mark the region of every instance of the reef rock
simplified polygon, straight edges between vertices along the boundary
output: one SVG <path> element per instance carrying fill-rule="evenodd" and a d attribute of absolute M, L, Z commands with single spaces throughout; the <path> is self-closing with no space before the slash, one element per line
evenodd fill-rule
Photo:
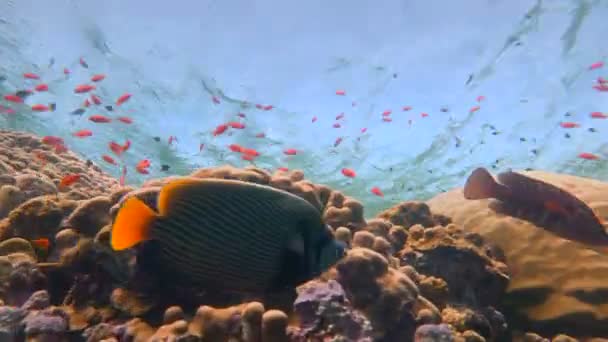
<path fill-rule="evenodd" d="M 462 189 L 459 188 L 439 195 L 427 202 L 432 212 L 447 216 L 456 224 L 463 227 L 465 231 L 478 234 L 486 240 L 496 244 L 504 253 L 511 277 L 505 302 L 529 329 L 551 336 L 560 333 L 567 333 L 574 336 L 608 336 L 608 248 L 591 248 L 582 244 L 561 238 L 526 220 L 497 213 L 492 209 L 493 200 L 468 200 L 464 198 Z M 568 191 L 591 207 L 602 220 L 608 217 L 608 183 L 586 178 L 535 171 L 520 173 L 538 179 Z"/>

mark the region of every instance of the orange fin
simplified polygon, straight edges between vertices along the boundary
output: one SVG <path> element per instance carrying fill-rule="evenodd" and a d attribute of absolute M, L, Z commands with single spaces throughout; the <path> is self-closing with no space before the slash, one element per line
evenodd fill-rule
<path fill-rule="evenodd" d="M 149 239 L 150 231 L 151 227 L 157 216 L 157 214 L 142 201 L 136 197 L 132 197 L 127 199 L 120 209 L 114 222 L 112 227 L 111 238 L 111 245 L 114 250 L 121 250 L 129 248 L 141 242 Z"/>
<path fill-rule="evenodd" d="M 497 184 L 495 180 L 489 172 L 484 168 L 476 168 L 471 174 L 467 180 L 464 189 L 464 198 L 471 200 L 475 200 L 491 198 L 496 198 L 498 194 L 497 193 Z"/>

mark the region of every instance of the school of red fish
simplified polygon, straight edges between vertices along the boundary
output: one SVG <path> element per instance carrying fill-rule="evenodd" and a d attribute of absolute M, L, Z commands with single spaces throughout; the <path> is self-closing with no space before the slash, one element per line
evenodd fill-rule
<path fill-rule="evenodd" d="M 117 96 L 115 101 L 110 102 L 102 100 L 95 92 L 98 83 L 106 81 L 107 75 L 99 73 L 91 73 L 90 83 L 74 85 L 73 93 L 82 96 L 82 105 L 70 114 L 75 115 L 82 115 L 88 110 L 102 105 L 106 111 L 119 114 L 115 116 L 93 114 L 88 117 L 90 121 L 101 125 L 117 121 L 128 126 L 137 122 L 133 118 L 124 114 L 123 107 L 133 96 L 127 92 Z M 29 109 L 34 112 L 52 112 L 57 110 L 56 103 L 40 104 L 26 104 L 26 99 L 36 92 L 49 92 L 49 85 L 43 82 L 38 74 L 26 71 L 23 75 L 25 87 L 17 92 L 3 95 L 2 100 L 7 104 L 0 104 L 0 114 L 7 115 L 16 115 L 20 111 Z M 108 153 L 102 155 L 101 159 L 105 163 L 121 167 L 120 183 L 124 185 L 126 176 L 129 168 L 121 158 L 132 144 L 128 140 L 122 143 L 112 141 L 108 142 Z M 212 136 L 219 136 L 230 130 L 246 130 L 246 114 L 238 111 L 236 120 L 220 124 L 211 132 Z M 252 162 L 262 154 L 255 149 L 233 143 L 227 146 L 230 151 L 240 154 L 243 160 Z M 56 153 L 62 153 L 68 150 L 63 138 L 56 136 L 44 136 L 41 143 L 53 146 Z M 153 162 L 144 158 L 131 167 L 138 173 L 147 175 Z M 592 86 L 596 92 L 608 93 L 608 80 L 599 75 Z M 78 181 L 80 177 L 78 174 L 66 174 L 60 182 L 60 187 L 68 187 Z M 72 133 L 74 137 L 85 139 L 94 135 L 94 131 L 89 129 L 80 129 Z M 480 95 L 475 100 L 477 104 L 469 109 L 470 114 L 479 111 L 486 100 L 486 96 Z M 386 122 L 392 122 L 393 110 L 387 109 L 380 113 L 379 120 Z M 589 152 L 581 151 L 577 157 L 586 160 L 599 160 L 600 156 Z M 574 129 L 579 128 L 580 124 L 576 122 L 565 121 L 558 124 L 564 129 Z M 342 168 L 341 173 L 344 177 L 351 178 L 357 177 L 356 171 L 350 168 Z M 590 64 L 587 71 L 594 72 L 604 67 L 603 60 Z M 341 122 L 345 117 L 346 113 L 341 113 L 336 116 L 332 127 L 337 129 L 341 128 Z M 608 113 L 596 111 L 589 114 L 592 119 L 608 119 Z M 255 110 L 268 111 L 275 109 L 273 105 L 255 104 Z M 291 156 L 299 154 L 301 150 L 294 148 L 288 148 L 283 150 L 284 155 Z M 373 186 L 368 190 L 376 196 L 385 197 L 383 192 L 378 186 Z M 89 70 L 89 64 L 80 56 L 79 65 L 85 69 Z M 334 91 L 336 96 L 347 96 L 347 90 L 339 89 Z M 399 109 L 404 112 L 409 112 L 414 110 L 413 106 L 405 105 Z M 209 100 L 217 106 L 222 101 L 217 96 L 213 96 Z M 338 136 L 332 146 L 338 147 L 345 137 Z M 168 139 L 168 145 L 178 141 L 176 136 L 171 135 Z M 264 132 L 255 133 L 256 138 L 263 139 L 267 136 Z M 71 72 L 68 68 L 64 68 L 63 73 L 68 80 Z M 422 111 L 419 116 L 422 120 L 430 115 Z M 368 131 L 367 127 L 362 127 L 359 133 L 364 134 Z M 169 165 L 162 165 L 161 170 L 169 171 Z M 314 124 L 317 120 L 317 116 L 312 116 L 310 123 Z M 45 163 L 44 156 L 37 156 L 40 162 Z M 205 145 L 201 143 L 198 151 L 203 152 Z M 278 171 L 288 171 L 287 167 L 279 167 Z M 448 108 L 441 108 L 441 112 L 447 112 Z M 409 118 L 408 125 L 412 125 L 413 120 Z M 352 107 L 357 106 L 356 102 L 352 102 Z M 160 141 L 159 136 L 154 139 Z"/>

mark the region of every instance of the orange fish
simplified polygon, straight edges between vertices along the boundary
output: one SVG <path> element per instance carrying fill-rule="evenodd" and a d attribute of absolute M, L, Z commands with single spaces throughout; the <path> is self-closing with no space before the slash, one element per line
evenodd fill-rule
<path fill-rule="evenodd" d="M 150 160 L 146 159 L 143 159 L 136 164 L 136 168 L 148 168 L 152 165 L 151 164 Z"/>
<path fill-rule="evenodd" d="M 91 94 L 91 98 L 90 96 L 92 102 L 96 105 L 100 105 L 102 103 L 101 99 L 97 96 L 93 94 Z"/>
<path fill-rule="evenodd" d="M 384 195 L 382 191 L 377 187 L 373 187 L 372 189 L 371 187 L 371 193 L 375 195 L 380 197 L 384 197 Z"/>
<path fill-rule="evenodd" d="M 112 140 L 109 144 L 109 147 L 112 152 L 118 156 L 120 156 L 123 152 L 123 146 L 113 141 Z"/>
<path fill-rule="evenodd" d="M 567 128 L 567 129 L 580 127 L 580 125 L 576 123 L 572 122 L 561 122 L 560 125 L 563 128 Z"/>
<path fill-rule="evenodd" d="M 257 138 L 265 138 L 265 133 L 259 133 L 254 136 Z"/>
<path fill-rule="evenodd" d="M 172 135 L 168 138 L 168 144 L 171 145 L 172 145 L 173 141 L 177 142 L 177 137 L 176 137 Z"/>
<path fill-rule="evenodd" d="M 589 115 L 593 118 L 600 119 L 604 119 L 608 118 L 608 115 L 604 114 L 600 112 L 593 112 Z"/>
<path fill-rule="evenodd" d="M 60 182 L 59 185 L 60 188 L 64 187 L 68 187 L 75 183 L 79 180 L 81 176 L 78 174 L 70 174 L 63 177 Z"/>
<path fill-rule="evenodd" d="M 91 104 L 89 100 L 90 99 L 85 99 L 85 101 L 83 103 L 83 107 L 88 108 Z"/>
<path fill-rule="evenodd" d="M 54 149 L 55 153 L 60 154 L 61 154 L 68 151 L 67 147 L 62 143 L 60 144 L 56 144 L 54 145 Z"/>
<path fill-rule="evenodd" d="M 133 122 L 133 120 L 131 118 L 127 117 L 119 117 L 116 119 L 126 124 L 132 124 Z"/>
<path fill-rule="evenodd" d="M 247 155 L 254 157 L 258 157 L 260 154 L 257 150 L 249 148 L 244 148 L 240 151 L 244 154 Z"/>
<path fill-rule="evenodd" d="M 335 120 L 339 120 L 343 118 L 344 118 L 345 113 L 344 115 L 344 113 L 340 113 L 340 114 L 336 116 Z"/>
<path fill-rule="evenodd" d="M 401 108 L 403 109 L 401 110 L 405 111 L 409 111 L 413 108 L 410 106 L 405 106 Z"/>
<path fill-rule="evenodd" d="M 48 85 L 43 83 L 43 84 L 36 85 L 34 89 L 39 92 L 41 92 L 48 91 L 49 89 Z"/>
<path fill-rule="evenodd" d="M 101 115 L 93 115 L 89 117 L 89 120 L 96 123 L 109 123 L 112 121 L 111 118 Z"/>
<path fill-rule="evenodd" d="M 289 155 L 295 155 L 297 154 L 297 150 L 292 148 L 289 149 L 283 150 L 284 154 Z"/>
<path fill-rule="evenodd" d="M 94 85 L 82 84 L 77 86 L 76 86 L 74 90 L 74 93 L 78 93 L 78 94 L 82 93 L 86 93 L 96 89 L 96 86 Z"/>
<path fill-rule="evenodd" d="M 77 131 L 73 133 L 73 136 L 82 138 L 89 137 L 93 135 L 93 132 L 90 130 L 86 129 L 82 129 L 82 130 Z"/>
<path fill-rule="evenodd" d="M 32 105 L 31 108 L 34 111 L 40 112 L 51 111 L 55 111 L 56 107 L 57 106 L 53 103 L 52 103 L 48 105 L 38 104 Z"/>
<path fill-rule="evenodd" d="M 236 129 L 244 129 L 245 127 L 245 125 L 243 123 L 239 122 L 229 122 L 228 125 L 233 128 Z"/>
<path fill-rule="evenodd" d="M 130 148 L 131 144 L 130 140 L 126 140 L 125 144 L 122 147 L 123 152 L 128 150 Z"/>
<path fill-rule="evenodd" d="M 591 153 L 585 152 L 581 153 L 577 156 L 580 158 L 588 160 L 595 160 L 599 159 L 599 156 L 596 155 Z"/>
<path fill-rule="evenodd" d="M 115 165 L 117 165 L 116 162 L 111 156 L 107 155 L 103 155 L 102 157 L 104 161 L 105 161 L 110 164 Z"/>
<path fill-rule="evenodd" d="M 243 113 L 237 113 L 237 116 L 243 118 L 245 118 L 247 116 Z"/>
<path fill-rule="evenodd" d="M 485 96 L 481 95 L 477 97 L 476 100 L 478 102 L 483 102 L 481 101 L 485 100 Z"/>
<path fill-rule="evenodd" d="M 388 117 L 384 117 L 383 116 L 382 121 L 387 122 L 392 122 L 392 118 Z"/>
<path fill-rule="evenodd" d="M 339 96 L 344 96 L 346 94 L 345 90 L 336 90 L 335 94 Z"/>
<path fill-rule="evenodd" d="M 469 113 L 473 113 L 479 110 L 480 108 L 480 106 L 476 106 L 472 107 L 469 111 Z"/>
<path fill-rule="evenodd" d="M 126 166 L 123 166 L 122 171 L 121 177 L 119 179 L 119 184 L 124 187 L 126 178 L 127 173 L 127 169 Z"/>
<path fill-rule="evenodd" d="M 364 133 L 368 130 L 367 129 L 366 127 L 362 128 L 361 128 L 360 132 L 363 133 Z"/>
<path fill-rule="evenodd" d="M 91 77 L 91 81 L 94 82 L 98 82 L 104 80 L 106 76 L 103 74 L 96 74 Z"/>
<path fill-rule="evenodd" d="M 89 67 L 87 63 L 86 62 L 83 57 L 80 57 L 79 60 L 80 65 L 85 68 L 88 68 Z"/>
<path fill-rule="evenodd" d="M 342 137 L 338 137 L 335 141 L 333 146 L 335 147 L 339 146 L 342 141 L 343 141 L 343 138 Z"/>
<path fill-rule="evenodd" d="M 47 251 L 48 250 L 50 246 L 50 242 L 48 238 L 38 238 L 40 239 L 31 240 L 31 243 L 35 246 L 45 251 Z"/>
<path fill-rule="evenodd" d="M 256 157 L 248 154 L 244 154 L 240 157 L 244 160 L 249 161 L 253 161 L 255 158 Z"/>
<path fill-rule="evenodd" d="M 31 73 L 25 73 L 24 72 L 23 77 L 27 79 L 39 80 L 40 78 L 37 74 Z"/>
<path fill-rule="evenodd" d="M 146 168 L 144 168 L 136 167 L 136 171 L 141 174 L 149 174 L 149 170 Z"/>
<path fill-rule="evenodd" d="M 265 105 L 267 106 L 263 106 L 262 109 L 266 111 L 272 110 L 275 107 L 272 105 Z"/>
<path fill-rule="evenodd" d="M 428 117 L 428 113 L 421 113 L 421 117 L 424 118 L 424 117 Z"/>
<path fill-rule="evenodd" d="M 42 137 L 41 141 L 43 144 L 52 145 L 63 144 L 64 142 L 64 140 L 62 138 L 54 136 L 46 136 Z"/>
<path fill-rule="evenodd" d="M 335 123 L 331 126 L 334 128 L 340 128 L 341 127 L 340 123 Z"/>
<path fill-rule="evenodd" d="M 594 85 L 593 88 L 599 91 L 604 92 L 608 92 L 608 85 L 606 84 L 597 84 L 599 85 Z"/>
<path fill-rule="evenodd" d="M 6 94 L 8 95 L 4 95 L 4 97 L 3 97 L 6 101 L 16 103 L 23 103 L 23 98 L 20 97 L 16 95 L 10 94 Z"/>
<path fill-rule="evenodd" d="M 128 93 L 126 93 L 122 95 L 117 99 L 116 104 L 118 106 L 122 105 L 124 103 L 130 99 L 132 95 Z"/>
<path fill-rule="evenodd" d="M 243 149 L 243 147 L 237 144 L 231 144 L 230 143 L 229 148 L 231 151 L 241 153 Z"/>
<path fill-rule="evenodd" d="M 343 168 L 341 171 L 343 175 L 347 177 L 352 178 L 356 177 L 356 172 L 353 170 L 349 168 Z"/>
<path fill-rule="evenodd" d="M 63 71 L 64 75 L 66 75 L 66 76 L 70 74 L 70 70 L 68 68 L 64 68 Z"/>
<path fill-rule="evenodd" d="M 215 104 L 220 104 L 220 100 L 215 96 L 212 96 L 212 102 Z"/>
<path fill-rule="evenodd" d="M 223 134 L 228 128 L 229 126 L 225 124 L 220 124 L 222 125 L 218 125 L 213 132 L 213 135 L 216 136 Z"/>
<path fill-rule="evenodd" d="M 386 117 L 391 115 L 392 111 L 390 110 L 385 110 L 382 114 L 382 116 Z"/>
<path fill-rule="evenodd" d="M 277 169 L 278 171 L 287 172 L 289 171 L 289 169 L 285 167 L 278 167 Z"/>

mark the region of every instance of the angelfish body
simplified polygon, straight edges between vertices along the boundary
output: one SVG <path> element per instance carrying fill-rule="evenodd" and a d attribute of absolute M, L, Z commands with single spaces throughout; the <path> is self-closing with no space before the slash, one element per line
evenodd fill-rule
<path fill-rule="evenodd" d="M 112 228 L 111 244 L 113 249 L 118 250 L 129 248 L 145 240 L 153 240 L 159 245 L 155 257 L 161 267 L 168 269 L 176 279 L 194 285 L 239 292 L 259 292 L 298 285 L 321 273 L 340 259 L 344 252 L 343 247 L 334 240 L 330 229 L 322 222 L 320 212 L 308 202 L 287 192 L 266 186 L 232 180 L 201 179 L 187 177 L 170 182 L 162 188 L 158 197 L 158 214 L 135 197 L 127 199 L 119 211 Z"/>

